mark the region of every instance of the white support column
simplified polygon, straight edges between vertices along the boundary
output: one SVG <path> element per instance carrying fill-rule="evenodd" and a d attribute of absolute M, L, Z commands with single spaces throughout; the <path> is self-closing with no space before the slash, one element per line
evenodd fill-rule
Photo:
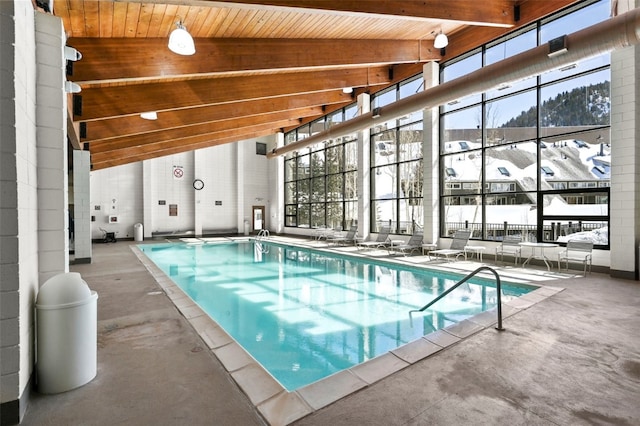
<path fill-rule="evenodd" d="M 195 236 L 200 237 L 203 233 L 203 216 L 202 191 L 194 189 L 194 230 Z M 192 182 L 201 177 L 201 171 L 204 170 L 204 164 L 201 164 L 203 156 L 199 155 L 201 151 L 197 150 L 193 150 L 193 175 Z"/>
<path fill-rule="evenodd" d="M 371 213 L 370 180 L 370 129 L 366 128 L 359 132 L 357 136 L 359 141 L 357 154 L 358 160 L 358 180 L 357 184 L 358 204 L 358 231 L 360 235 L 366 238 L 371 231 L 371 225 L 370 221 Z M 360 115 L 370 112 L 370 95 L 366 93 L 361 93 L 357 98 L 358 111 Z"/>
<path fill-rule="evenodd" d="M 91 263 L 92 253 L 91 224 L 90 195 L 90 151 L 73 150 L 73 185 L 74 211 L 73 218 L 75 263 Z"/>
<path fill-rule="evenodd" d="M 611 129 L 612 153 L 610 215 L 610 276 L 632 279 L 638 279 L 639 272 L 638 257 L 638 245 L 640 241 L 640 176 L 640 126 L 638 118 L 640 114 L 640 83 L 637 77 L 640 72 L 640 46 L 636 45 L 611 52 Z M 617 2 L 618 14 L 624 13 L 632 7 L 640 7 L 640 1 L 636 0 L 632 2 Z"/>
<path fill-rule="evenodd" d="M 68 186 L 67 127 L 67 96 L 64 91 L 65 73 L 65 64 L 63 52 L 66 41 L 60 18 L 48 14 L 36 13 L 36 101 L 36 138 L 37 160 L 37 181 L 38 187 L 37 196 L 39 281 L 41 285 L 49 278 L 60 273 L 68 272 L 69 256 L 68 221 Z"/>
<path fill-rule="evenodd" d="M 278 156 L 270 162 L 270 176 L 275 176 L 275 181 L 270 186 L 272 195 L 269 197 L 272 201 L 269 207 L 271 211 L 268 213 L 270 217 L 269 225 L 272 232 L 279 233 L 284 232 L 284 223 L 285 219 L 284 210 L 284 190 L 285 186 L 284 167 L 284 156 Z M 278 132 L 276 135 L 275 147 L 279 147 L 284 146 L 284 133 Z"/>
<path fill-rule="evenodd" d="M 236 171 L 237 183 L 236 187 L 237 195 L 237 219 L 238 233 L 244 234 L 245 230 L 245 222 L 248 221 L 249 223 L 248 227 L 250 232 L 251 217 L 250 216 L 251 212 L 246 208 L 245 191 L 245 176 L 244 159 L 245 151 L 239 142 L 233 144 L 236 157 Z"/>
<path fill-rule="evenodd" d="M 424 242 L 434 243 L 438 242 L 439 232 L 440 211 L 439 208 L 439 114 L 438 107 L 430 109 L 423 110 L 423 187 L 424 219 Z M 423 68 L 424 88 L 426 90 L 439 84 L 439 64 L 435 62 L 430 62 L 425 64 Z"/>
<path fill-rule="evenodd" d="M 143 230 L 144 238 L 151 238 L 155 227 L 154 213 L 157 209 L 156 205 L 158 201 L 157 198 L 156 183 L 157 179 L 154 179 L 153 166 L 153 160 L 145 160 L 142 162 L 143 210 Z"/>

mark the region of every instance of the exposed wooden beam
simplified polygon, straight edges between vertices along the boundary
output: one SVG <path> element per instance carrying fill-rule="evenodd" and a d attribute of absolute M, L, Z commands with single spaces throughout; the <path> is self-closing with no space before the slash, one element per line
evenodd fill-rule
<path fill-rule="evenodd" d="M 271 129 L 267 130 L 261 131 L 225 138 L 219 138 L 210 141 L 204 144 L 183 147 L 177 146 L 160 151 L 155 152 L 143 153 L 127 156 L 119 157 L 115 157 L 98 162 L 92 162 L 91 166 L 93 171 L 132 163 L 136 162 L 189 151 L 211 147 L 248 139 L 256 138 L 274 133 Z"/>
<path fill-rule="evenodd" d="M 140 158 L 145 159 L 155 158 L 169 154 L 192 151 L 192 150 L 205 148 L 225 143 L 235 142 L 252 137 L 256 137 L 273 134 L 281 127 L 284 127 L 288 121 L 281 122 L 230 130 L 203 135 L 185 137 L 171 141 L 149 144 L 137 147 L 130 147 L 108 152 L 91 154 L 91 160 L 94 170 L 101 168 L 104 163 L 111 163 L 111 167 L 114 161 L 121 162 L 118 164 L 125 164 L 131 162 L 140 161 Z"/>
<path fill-rule="evenodd" d="M 156 83 L 86 89 L 82 91 L 82 115 L 74 115 L 74 121 L 87 121 L 110 118 L 126 115 L 135 115 L 149 111 L 161 111 L 248 100 L 264 99 L 301 93 L 310 93 L 334 90 L 340 90 L 344 87 L 356 87 L 386 84 L 390 82 L 388 67 L 375 67 L 366 69 L 353 69 L 271 75 L 264 75 Z"/>
<path fill-rule="evenodd" d="M 341 107 L 356 100 L 351 96 L 340 91 L 316 93 L 230 103 L 158 113 L 158 119 L 151 121 L 142 119 L 138 116 L 128 116 L 104 120 L 87 122 L 87 138 L 83 141 L 90 142 L 124 136 L 152 132 L 193 125 L 208 122 L 214 122 L 240 116 L 248 117 L 303 108 L 316 107 L 316 115 L 322 115 L 325 105 L 334 105 Z"/>
<path fill-rule="evenodd" d="M 72 105 L 71 94 L 67 95 L 68 100 L 67 105 L 67 134 L 71 143 L 72 147 L 77 150 L 83 149 L 83 145 L 80 139 L 80 123 L 74 123 L 72 120 L 73 111 L 72 113 Z"/>
<path fill-rule="evenodd" d="M 322 114 L 320 106 L 284 111 L 252 117 L 235 118 L 214 122 L 210 122 L 184 127 L 155 132 L 151 132 L 137 135 L 119 137 L 90 143 L 89 147 L 92 154 L 102 153 L 132 147 L 141 147 L 145 145 L 155 144 L 184 138 L 186 134 L 190 137 L 197 137 L 231 130 L 274 123 L 271 127 L 276 128 L 280 127 L 283 122 L 286 126 L 296 122 L 300 123 L 300 118 Z"/>
<path fill-rule="evenodd" d="M 82 60 L 74 63 L 73 74 L 69 79 L 83 85 L 126 81 L 155 80 L 181 76 L 211 76 L 223 74 L 228 75 L 241 73 L 278 70 L 283 71 L 341 68 L 421 62 L 439 59 L 439 54 L 428 40 L 351 40 L 279 39 L 196 39 L 198 50 L 195 56 L 180 56 L 168 50 L 165 39 L 150 38 L 144 39 L 122 38 L 71 38 L 66 43 L 84 54 Z"/>

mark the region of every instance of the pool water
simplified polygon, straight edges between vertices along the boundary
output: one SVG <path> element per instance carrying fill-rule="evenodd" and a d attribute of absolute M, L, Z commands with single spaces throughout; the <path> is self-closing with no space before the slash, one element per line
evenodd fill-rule
<path fill-rule="evenodd" d="M 498 296 L 492 281 L 479 278 L 467 282 L 427 310 L 409 317 L 409 310 L 419 309 L 460 280 L 462 276 L 415 268 L 402 268 L 392 263 L 346 256 L 337 256 L 324 252 L 270 243 L 255 244 L 251 241 L 205 244 L 162 244 L 140 245 L 140 249 L 216 322 L 289 391 L 296 389 L 390 351 L 432 332 L 494 307 Z M 534 287 L 503 283 L 503 302 L 532 291 Z"/>

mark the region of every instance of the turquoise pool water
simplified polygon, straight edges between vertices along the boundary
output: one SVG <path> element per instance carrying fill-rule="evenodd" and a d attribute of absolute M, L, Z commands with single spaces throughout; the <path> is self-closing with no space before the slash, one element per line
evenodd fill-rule
<path fill-rule="evenodd" d="M 137 246 L 211 317 L 287 389 L 291 391 L 378 356 L 432 332 L 494 307 L 496 302 L 496 290 L 490 280 L 476 279 L 464 284 L 423 313 L 409 317 L 409 311 L 423 306 L 457 282 L 462 276 L 412 268 L 404 269 L 393 264 L 348 256 L 338 256 L 297 247 L 263 243 L 268 252 L 264 253 L 252 241 L 195 245 L 171 243 Z M 531 291 L 534 287 L 503 283 L 503 302 Z"/>

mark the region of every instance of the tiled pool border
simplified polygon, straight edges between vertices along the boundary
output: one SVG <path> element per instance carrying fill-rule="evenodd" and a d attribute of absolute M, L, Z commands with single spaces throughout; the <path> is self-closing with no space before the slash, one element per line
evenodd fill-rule
<path fill-rule="evenodd" d="M 188 321 L 265 419 L 271 425 L 286 425 L 420 361 L 480 331 L 494 326 L 498 320 L 495 309 L 483 312 L 446 328 L 439 330 L 382 355 L 291 392 L 284 388 L 230 336 L 194 302 L 159 268 L 136 246 L 132 244 L 131 249 L 179 311 Z M 563 290 L 563 288 L 530 283 L 539 288 L 518 298 L 502 304 L 502 317 L 507 318 Z"/>

